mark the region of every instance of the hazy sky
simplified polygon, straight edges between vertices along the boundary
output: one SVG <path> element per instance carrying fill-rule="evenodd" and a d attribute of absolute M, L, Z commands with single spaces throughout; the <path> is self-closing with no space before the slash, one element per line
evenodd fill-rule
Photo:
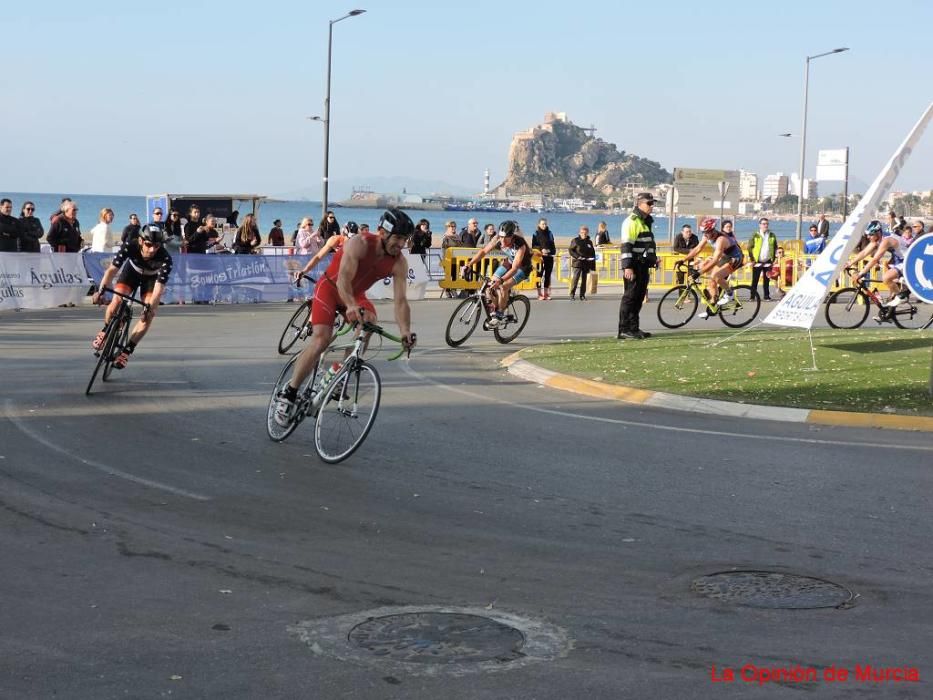
<path fill-rule="evenodd" d="M 845 46 L 852 50 L 811 62 L 807 171 L 812 174 L 817 149 L 851 146 L 852 176 L 869 183 L 933 98 L 932 3 L 919 0 L 760 3 L 751 1 L 637 3 L 621 2 L 434 2 L 363 0 L 356 6 L 343 2 L 162 0 L 158 2 L 11 0 L 0 14 L 3 50 L 0 190 L 129 194 L 174 191 L 245 191 L 274 194 L 321 186 L 323 126 L 305 117 L 323 112 L 328 22 L 359 6 L 368 12 L 334 25 L 330 179 L 364 182 L 383 175 L 452 182 L 479 191 L 487 166 L 495 185 L 504 178 L 512 133 L 539 123 L 546 111 L 565 111 L 578 125 L 596 124 L 598 136 L 668 167 L 746 168 L 764 174 L 797 170 L 800 141 L 777 137 L 778 132 L 800 133 L 805 56 Z M 902 189 L 933 189 L 933 130 L 931 126 L 895 187 Z"/>

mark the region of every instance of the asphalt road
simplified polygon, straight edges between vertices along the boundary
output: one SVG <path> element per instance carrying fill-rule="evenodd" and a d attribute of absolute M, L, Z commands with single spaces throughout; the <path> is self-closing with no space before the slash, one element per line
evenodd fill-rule
<path fill-rule="evenodd" d="M 523 383 L 498 367 L 499 359 L 525 344 L 614 332 L 618 296 L 583 303 L 534 303 L 527 332 L 510 347 L 481 332 L 457 351 L 443 345 L 443 330 L 453 302 L 432 300 L 412 305 L 420 347 L 409 363 L 377 361 L 385 385 L 376 426 L 358 453 L 339 466 L 324 465 L 314 455 L 310 424 L 280 445 L 268 441 L 264 425 L 269 388 L 284 360 L 273 349 L 292 305 L 166 307 L 128 368 L 90 398 L 84 396 L 100 312 L 88 308 L 0 314 L 3 389 L 0 422 L 0 697 L 7 698 L 298 698 L 723 698 L 836 697 L 930 697 L 933 668 L 932 435 L 817 427 L 661 411 L 597 401 Z M 302 624 L 394 606 L 464 607 L 555 625 L 564 641 L 553 658 L 475 666 L 399 662 L 387 657 L 343 658 L 297 633 Z M 762 610 L 700 597 L 690 589 L 693 578 L 734 568 L 794 573 L 834 581 L 857 595 L 844 609 Z M 922 682 L 770 684 L 713 681 L 713 671 L 745 666 L 780 667 L 917 667 Z"/>

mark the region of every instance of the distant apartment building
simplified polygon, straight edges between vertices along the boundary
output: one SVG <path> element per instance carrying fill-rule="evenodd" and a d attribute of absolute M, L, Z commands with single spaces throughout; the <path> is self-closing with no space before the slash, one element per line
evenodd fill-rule
<path fill-rule="evenodd" d="M 788 194 L 789 178 L 781 172 L 766 176 L 764 182 L 761 193 L 762 198 L 769 198 L 773 201 Z"/>
<path fill-rule="evenodd" d="M 817 181 L 808 178 L 804 178 L 803 183 L 803 199 L 814 199 L 818 197 L 818 185 Z"/>
<path fill-rule="evenodd" d="M 750 171 L 740 170 L 740 199 L 745 200 L 757 201 L 759 197 L 758 177 L 756 173 L 748 172 Z"/>
<path fill-rule="evenodd" d="M 809 199 L 818 197 L 818 191 L 817 182 L 808 178 L 804 178 L 803 183 L 803 199 Z M 793 172 L 789 179 L 788 193 L 794 195 L 798 195 L 801 191 L 799 174 Z"/>

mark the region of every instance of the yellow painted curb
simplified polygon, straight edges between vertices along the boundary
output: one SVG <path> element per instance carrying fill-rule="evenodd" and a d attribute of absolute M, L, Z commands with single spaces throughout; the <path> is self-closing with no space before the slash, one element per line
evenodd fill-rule
<path fill-rule="evenodd" d="M 545 385 L 551 387 L 602 399 L 612 399 L 639 404 L 643 403 L 653 396 L 655 392 L 651 391 L 617 385 L 607 384 L 563 374 L 557 374 L 545 381 Z"/>
<path fill-rule="evenodd" d="M 803 422 L 814 424 L 933 432 L 933 417 L 886 414 L 875 414 L 811 409 Z M 630 403 L 643 404 L 658 393 L 653 391 L 600 382 L 554 372 L 543 384 L 550 387 L 601 399 L 612 399 Z M 500 364 L 506 368 L 521 360 L 525 360 L 521 356 L 526 348 L 505 357 Z"/>
<path fill-rule="evenodd" d="M 922 416 L 911 416 L 887 414 L 874 414 L 850 412 L 817 410 L 811 410 L 807 422 L 832 425 L 921 431 L 933 431 L 933 418 Z"/>

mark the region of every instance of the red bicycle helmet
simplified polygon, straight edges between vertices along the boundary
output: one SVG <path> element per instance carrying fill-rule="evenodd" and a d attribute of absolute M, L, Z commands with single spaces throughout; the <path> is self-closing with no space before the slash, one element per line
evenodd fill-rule
<path fill-rule="evenodd" d="M 700 230 L 705 233 L 711 231 L 715 229 L 716 223 L 716 218 L 706 217 L 701 220 L 699 226 Z"/>

